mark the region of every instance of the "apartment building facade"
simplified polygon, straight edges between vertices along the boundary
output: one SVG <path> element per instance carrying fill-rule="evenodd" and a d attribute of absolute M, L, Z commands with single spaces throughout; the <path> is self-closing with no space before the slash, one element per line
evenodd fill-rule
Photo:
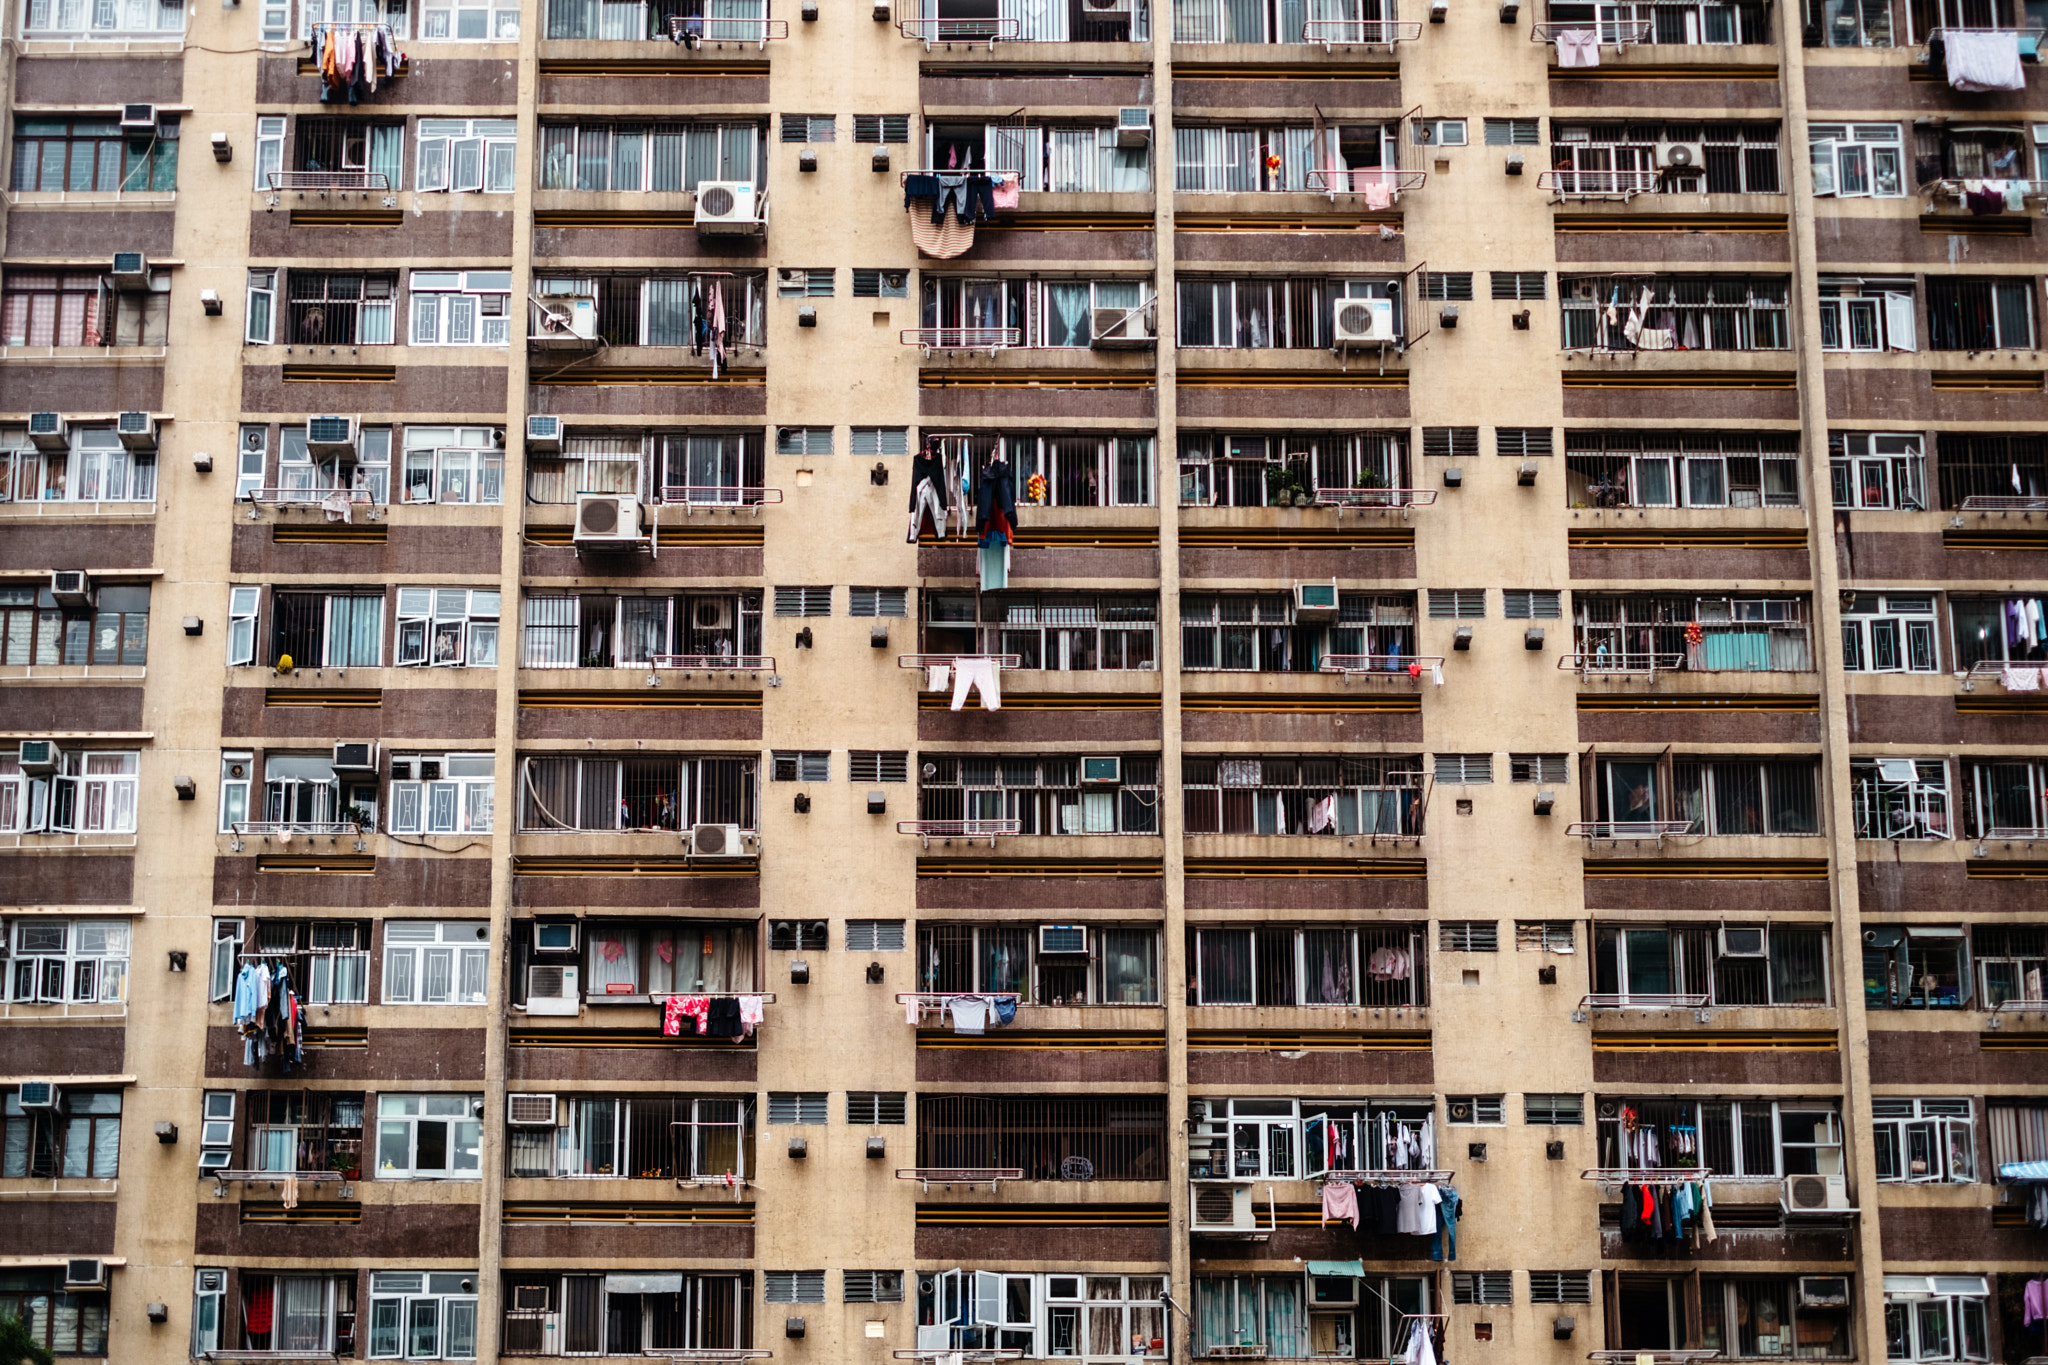
<path fill-rule="evenodd" d="M 0 1306 L 61 1357 L 118 1360 L 1380 1360 L 1635 1361 L 2013 1362 L 2048 1355 L 2048 854 L 2048 543 L 2040 217 L 2048 157 L 2039 0 L 1600 4 L 1393 0 L 533 0 L 22 1 L 0 64 L 11 159 L 0 230 Z M 926 481 L 950 515 L 908 519 Z"/>

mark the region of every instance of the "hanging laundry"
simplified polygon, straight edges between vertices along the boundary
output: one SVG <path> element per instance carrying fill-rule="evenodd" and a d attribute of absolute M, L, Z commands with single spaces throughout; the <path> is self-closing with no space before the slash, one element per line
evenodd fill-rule
<path fill-rule="evenodd" d="M 1334 1221 L 1349 1222 L 1354 1229 L 1358 1228 L 1360 1222 L 1356 1188 L 1347 1181 L 1326 1181 L 1321 1188 L 1322 1221 L 1325 1225 Z"/>
<path fill-rule="evenodd" d="M 1559 32 L 1554 37 L 1559 67 L 1595 67 L 1600 66 L 1598 36 L 1594 30 L 1573 29 Z"/>

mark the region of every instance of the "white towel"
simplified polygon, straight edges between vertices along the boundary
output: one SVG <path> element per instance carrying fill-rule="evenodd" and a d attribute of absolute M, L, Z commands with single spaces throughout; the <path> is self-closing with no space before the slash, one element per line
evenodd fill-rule
<path fill-rule="evenodd" d="M 2019 52 L 2019 35 L 2015 30 L 1971 31 L 1950 28 L 1941 31 L 1949 83 L 1956 91 L 1973 92 L 2003 90 L 2025 90 L 2026 83 Z"/>
<path fill-rule="evenodd" d="M 930 665 L 928 671 L 927 690 L 939 692 L 947 691 L 951 678 L 951 670 L 946 664 Z"/>

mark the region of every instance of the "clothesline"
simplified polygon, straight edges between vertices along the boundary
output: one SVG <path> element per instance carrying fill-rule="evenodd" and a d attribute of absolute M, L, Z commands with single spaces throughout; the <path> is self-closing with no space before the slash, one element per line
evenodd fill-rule
<path fill-rule="evenodd" d="M 1394 1185 L 1428 1183 L 1449 1184 L 1455 1173 L 1449 1170 L 1330 1170 L 1312 1178 L 1322 1182 L 1343 1181 L 1373 1185 Z"/>

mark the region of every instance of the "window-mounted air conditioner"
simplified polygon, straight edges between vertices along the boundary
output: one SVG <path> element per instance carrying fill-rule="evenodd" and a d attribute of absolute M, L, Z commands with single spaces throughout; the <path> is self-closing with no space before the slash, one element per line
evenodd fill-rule
<path fill-rule="evenodd" d="M 51 574 L 50 590 L 55 601 L 61 606 L 90 606 L 91 584 L 85 572 L 77 570 L 57 570 Z"/>
<path fill-rule="evenodd" d="M 1066 925 L 1041 925 L 1039 929 L 1039 952 L 1040 956 L 1059 955 L 1085 956 L 1088 951 L 1088 932 L 1086 926 Z"/>
<path fill-rule="evenodd" d="M 756 188 L 752 183 L 709 181 L 701 184 L 697 192 L 694 222 L 699 234 L 721 234 L 752 233 L 760 226 Z"/>
<path fill-rule="evenodd" d="M 1116 130 L 1117 144 L 1123 147 L 1137 147 L 1149 144 L 1152 134 L 1151 114 L 1149 108 L 1135 107 L 1119 108 Z M 1118 12 L 1129 13 L 1124 0 L 1113 0 Z M 1090 0 L 1089 6 L 1092 11 L 1094 7 Z"/>
<path fill-rule="evenodd" d="M 548 1299 L 548 1288 L 544 1285 L 518 1285 L 513 1290 L 513 1306 L 518 1312 L 542 1312 L 546 1310 Z"/>
<path fill-rule="evenodd" d="M 579 945 L 579 921 L 572 919 L 536 921 L 534 927 L 534 948 L 536 952 L 551 953 L 576 951 Z"/>
<path fill-rule="evenodd" d="M 134 251 L 115 252 L 111 261 L 110 276 L 117 288 L 130 289 L 147 289 L 149 282 L 149 271 L 145 253 Z"/>
<path fill-rule="evenodd" d="M 1155 345 L 1156 317 L 1152 304 L 1133 309 L 1097 307 L 1091 311 L 1091 346 L 1095 349 L 1141 349 Z"/>
<path fill-rule="evenodd" d="M 17 751 L 19 768 L 23 773 L 32 775 L 53 772 L 57 766 L 58 750 L 55 741 L 46 739 L 21 740 Z"/>
<path fill-rule="evenodd" d="M 1304 582 L 1294 584 L 1296 620 L 1302 622 L 1335 621 L 1338 612 L 1339 596 L 1336 582 L 1333 578 L 1330 582 Z"/>
<path fill-rule="evenodd" d="M 700 858 L 738 858 L 746 855 L 741 827 L 736 824 L 696 824 L 691 827 L 690 835 L 691 855 Z"/>
<path fill-rule="evenodd" d="M 59 1105 L 62 1094 L 55 1082 L 46 1080 L 31 1080 L 18 1083 L 18 1106 L 24 1110 L 55 1110 Z"/>
<path fill-rule="evenodd" d="M 156 420 L 150 413 L 141 411 L 125 411 L 118 414 L 116 425 L 117 433 L 124 447 L 133 452 L 154 453 L 158 444 L 158 428 Z"/>
<path fill-rule="evenodd" d="M 580 969 L 574 966 L 556 966 L 530 965 L 528 969 L 526 1013 L 537 1016 L 576 1016 L 580 1010 Z"/>
<path fill-rule="evenodd" d="M 356 450 L 357 429 L 354 417 L 330 414 L 309 417 L 306 424 L 306 447 L 308 455 L 315 458 L 335 457 L 354 457 Z"/>
<path fill-rule="evenodd" d="M 374 771 L 378 768 L 379 746 L 376 741 L 351 741 L 347 742 L 336 742 L 333 746 L 332 767 L 339 771 Z"/>
<path fill-rule="evenodd" d="M 1335 305 L 1333 338 L 1338 349 L 1387 344 L 1395 342 L 1394 311 L 1392 299 L 1342 299 Z"/>
<path fill-rule="evenodd" d="M 507 1122 L 512 1127 L 555 1127 L 557 1122 L 557 1097 L 553 1094 L 515 1093 L 507 1095 Z"/>
<path fill-rule="evenodd" d="M 1719 930 L 1719 943 L 1720 955 L 1724 957 L 1765 957 L 1767 953 L 1766 929 L 1759 926 L 1737 927 L 1722 925 Z"/>
<path fill-rule="evenodd" d="M 155 132 L 158 121 L 156 107 L 152 104 L 123 104 L 120 126 L 124 132 L 135 131 Z"/>
<path fill-rule="evenodd" d="M 34 412 L 29 416 L 28 433 L 33 444 L 40 451 L 60 453 L 68 451 L 68 422 L 57 412 Z"/>
<path fill-rule="evenodd" d="M 727 631 L 733 628 L 733 599 L 721 598 L 696 598 L 690 606 L 690 625 L 694 630 L 712 632 Z"/>
<path fill-rule="evenodd" d="M 545 415 L 528 415 L 527 420 L 525 443 L 528 454 L 556 453 L 560 451 L 562 438 L 562 424 L 559 416 Z"/>
<path fill-rule="evenodd" d="M 1846 1276 L 1800 1276 L 1797 1283 L 1797 1306 L 1804 1308 L 1846 1308 L 1849 1303 L 1849 1282 Z"/>
<path fill-rule="evenodd" d="M 104 1288 L 107 1282 L 107 1267 L 104 1261 L 96 1258 L 67 1258 L 65 1265 L 64 1285 L 67 1289 L 90 1288 Z"/>
<path fill-rule="evenodd" d="M 1191 1230 L 1195 1232 L 1249 1232 L 1257 1229 L 1253 1203 L 1253 1190 L 1249 1184 L 1195 1184 L 1192 1190 L 1191 1213 Z"/>
<path fill-rule="evenodd" d="M 1659 142 L 1656 147 L 1657 164 L 1661 169 L 1674 170 L 1696 170 L 1704 166 L 1704 145 L 1699 142 Z"/>
<path fill-rule="evenodd" d="M 1119 756 L 1084 756 L 1081 761 L 1080 784 L 1084 786 L 1121 786 L 1121 761 Z"/>
<path fill-rule="evenodd" d="M 1837 1173 L 1796 1175 L 1784 1178 L 1780 1204 L 1788 1214 L 1819 1213 L 1850 1210 L 1845 1175 Z"/>
<path fill-rule="evenodd" d="M 1310 1306 L 1320 1308 L 1343 1307 L 1355 1307 L 1359 1304 L 1360 1281 L 1358 1277 L 1344 1275 L 1330 1276 L 1312 1274 L 1308 1276 Z"/>
<path fill-rule="evenodd" d="M 640 538 L 640 503 L 637 497 L 628 495 L 582 493 L 578 495 L 573 541 L 580 546 L 629 546 L 637 544 Z"/>

